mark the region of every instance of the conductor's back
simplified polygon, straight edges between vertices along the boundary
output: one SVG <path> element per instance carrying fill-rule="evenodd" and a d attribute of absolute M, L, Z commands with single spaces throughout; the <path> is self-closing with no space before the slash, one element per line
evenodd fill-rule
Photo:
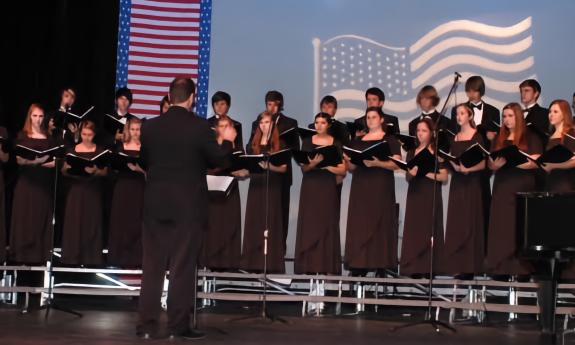
<path fill-rule="evenodd" d="M 140 318 L 136 333 L 143 338 L 158 337 L 158 332 L 164 276 L 169 269 L 168 328 L 170 336 L 177 338 L 198 338 L 204 336 L 190 329 L 190 313 L 195 296 L 195 272 L 197 259 L 205 229 L 208 199 L 206 176 L 207 167 L 226 167 L 229 163 L 236 134 L 232 127 L 224 135 L 224 141 L 220 147 L 206 120 L 199 118 L 190 112 L 195 95 L 195 84 L 190 78 L 176 78 L 170 85 L 169 97 L 171 105 L 166 113 L 145 123 L 142 127 L 141 157 L 146 171 L 146 182 L 144 208 L 142 241 L 143 245 L 143 272 L 139 311 Z"/>

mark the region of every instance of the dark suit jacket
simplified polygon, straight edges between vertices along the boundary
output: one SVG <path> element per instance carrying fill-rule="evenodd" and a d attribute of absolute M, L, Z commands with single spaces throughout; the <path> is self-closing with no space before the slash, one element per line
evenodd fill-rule
<path fill-rule="evenodd" d="M 234 150 L 243 150 L 243 144 L 242 127 L 241 123 L 237 121 L 232 119 L 233 125 L 237 133 L 237 135 L 236 139 L 234 143 Z M 215 115 L 207 119 L 208 122 L 211 128 L 215 129 L 216 124 L 218 119 Z"/>
<path fill-rule="evenodd" d="M 298 128 L 298 122 L 294 119 L 287 116 L 281 113 L 277 114 L 279 115 L 274 116 L 274 121 L 277 121 L 277 126 L 280 136 L 280 143 L 282 148 L 289 148 L 293 150 L 300 150 L 300 143 L 299 136 L 295 135 L 291 135 L 287 136 L 288 140 L 281 136 L 281 134 L 291 128 Z M 259 126 L 259 116 L 252 123 L 252 128 L 249 141 L 247 144 L 247 147 L 251 147 L 252 140 L 258 126 Z M 288 164 L 288 169 L 285 175 L 284 181 L 290 185 L 292 184 L 292 175 L 291 160 Z"/>
<path fill-rule="evenodd" d="M 501 119 L 499 110 L 493 106 L 484 102 L 483 103 L 483 113 L 482 117 L 481 124 L 476 123 L 482 135 L 486 141 L 484 142 L 488 142 L 486 138 L 486 132 L 485 128 L 490 128 L 497 133 L 499 131 L 494 128 L 493 122 L 498 123 L 496 124 L 501 125 Z M 453 125 L 457 132 L 459 131 L 459 127 L 456 120 L 456 107 L 453 107 L 451 113 L 451 118 Z M 471 106 L 471 104 L 469 101 L 465 103 Z"/>
<path fill-rule="evenodd" d="M 549 120 L 549 110 L 540 106 L 536 104 L 530 108 L 526 117 L 525 118 L 525 122 L 527 125 L 531 123 L 533 130 L 538 136 L 542 141 L 544 145 L 547 143 L 547 137 L 544 133 L 549 134 L 549 129 L 550 125 Z"/>
<path fill-rule="evenodd" d="M 394 115 L 386 114 L 384 112 L 384 123 L 389 125 L 388 126 L 388 130 L 389 134 L 398 134 L 400 131 L 398 117 Z M 367 129 L 366 116 L 367 115 L 364 115 L 360 117 L 355 119 L 354 122 L 356 128 L 360 128 Z M 351 133 L 352 136 L 355 136 L 355 133 Z"/>
<path fill-rule="evenodd" d="M 445 116 L 440 114 L 440 113 L 436 111 L 432 113 L 424 116 L 429 116 L 434 123 L 435 123 L 439 117 L 438 128 L 441 129 L 446 129 L 456 134 L 456 129 L 451 120 Z M 417 125 L 421 119 L 421 114 L 409 122 L 408 127 L 408 131 L 410 136 L 416 136 Z"/>
<path fill-rule="evenodd" d="M 181 107 L 172 106 L 165 114 L 147 121 L 142 125 L 141 146 L 141 155 L 147 174 L 144 203 L 144 221 L 151 220 L 180 224 L 206 224 L 208 196 L 206 177 L 207 166 L 228 167 L 232 146 L 231 142 L 226 142 L 220 147 L 217 143 L 208 122 Z M 197 226 L 190 229 L 196 230 Z"/>

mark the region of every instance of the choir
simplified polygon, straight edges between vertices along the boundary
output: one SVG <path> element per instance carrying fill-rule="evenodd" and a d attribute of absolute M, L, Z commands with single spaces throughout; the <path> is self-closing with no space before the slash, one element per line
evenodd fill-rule
<path fill-rule="evenodd" d="M 500 110 L 482 101 L 487 88 L 481 76 L 472 76 L 464 84 L 468 100 L 452 108 L 451 119 L 436 111 L 441 99 L 433 85 L 423 86 L 415 100 L 421 112 L 410 121 L 405 135 L 400 134 L 398 117 L 384 112 L 385 94 L 377 87 L 366 90 L 366 112 L 351 123 L 336 121 L 337 99 L 328 95 L 321 100 L 320 111 L 307 128 L 299 128 L 297 121 L 283 114 L 284 98 L 277 90 L 265 94 L 265 110 L 252 122 L 250 137 L 244 148 L 241 123 L 230 117 L 231 95 L 218 90 L 212 97 L 213 116 L 207 120 L 220 146 L 227 128 L 235 127 L 234 158 L 264 156 L 254 169 L 238 164 L 226 169 L 208 168 L 208 175 L 228 177 L 233 181 L 228 193 L 210 193 L 207 219 L 199 264 L 212 270 L 235 270 L 285 272 L 286 241 L 290 220 L 289 204 L 293 172 L 292 160 L 276 165 L 269 157 L 286 150 L 306 158 L 297 161 L 302 174 L 295 240 L 294 272 L 305 274 L 340 274 L 343 267 L 355 275 L 399 269 L 401 275 L 422 276 L 429 274 L 433 249 L 433 273 L 459 277 L 487 274 L 494 276 L 529 276 L 534 268 L 516 255 L 515 194 L 541 190 L 556 192 L 575 191 L 575 159 L 546 159 L 561 150 L 575 155 L 575 126 L 569 101 L 555 99 L 547 110 L 537 103 L 542 90 L 537 80 L 527 79 L 518 86 L 522 104 L 510 103 Z M 35 265 L 47 260 L 53 240 L 52 218 L 61 224 L 61 263 L 69 265 L 131 267 L 142 266 L 142 230 L 146 168 L 140 157 L 140 131 L 143 121 L 129 112 L 133 94 L 125 87 L 116 92 L 116 109 L 101 126 L 74 108 L 76 93 L 72 88 L 63 88 L 59 110 L 47 114 L 39 104 L 30 105 L 22 131 L 11 141 L 6 130 L 0 127 L 0 260 Z M 10 158 L 15 160 L 19 169 L 12 200 L 10 235 L 7 241 L 3 167 Z M 401 242 L 395 179 L 403 170 L 408 184 Z M 348 210 L 341 210 L 341 188 L 348 173 L 351 179 Z M 242 218 L 239 180 L 249 180 L 245 213 Z M 347 212 L 345 246 L 341 257 L 340 212 Z M 444 230 L 442 187 L 449 179 L 450 183 Z M 162 115 L 170 109 L 170 101 L 166 96 L 159 105 Z M 56 186 L 57 175 L 64 180 Z"/>

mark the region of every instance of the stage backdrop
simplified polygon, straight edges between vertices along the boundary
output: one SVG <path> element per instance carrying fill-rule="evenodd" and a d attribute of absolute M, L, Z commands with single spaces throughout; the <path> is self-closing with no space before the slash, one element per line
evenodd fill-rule
<path fill-rule="evenodd" d="M 548 2 L 530 0 L 516 1 L 485 0 L 479 1 L 411 1 L 304 0 L 282 1 L 250 0 L 213 0 L 209 95 L 220 89 L 232 94 L 231 116 L 244 123 L 244 138 L 249 138 L 249 124 L 264 107 L 264 93 L 275 88 L 285 95 L 285 114 L 296 118 L 302 126 L 311 123 L 322 96 L 332 94 L 340 101 L 339 119 L 353 118 L 362 114 L 364 107 L 364 90 L 371 86 L 381 87 L 386 95 L 385 111 L 399 116 L 402 133 L 407 131 L 407 122 L 419 113 L 414 100 L 418 89 L 427 84 L 434 84 L 444 99 L 456 70 L 466 78 L 473 74 L 483 75 L 487 85 L 486 101 L 500 107 L 509 101 L 518 101 L 518 83 L 527 78 L 536 77 L 543 85 L 542 104 L 546 105 L 555 98 L 570 99 L 575 87 L 575 47 L 573 43 L 575 2 L 569 0 Z M 292 196 L 288 256 L 293 256 L 301 173 L 295 174 Z M 342 243 L 345 237 L 348 193 L 351 175 L 345 181 L 342 205 L 341 229 Z M 406 190 L 405 178 L 399 173 L 396 177 L 397 195 L 403 218 Z M 457 101 L 464 101 L 463 84 L 458 88 Z M 244 201 L 247 191 L 247 182 L 242 187 Z M 444 186 L 444 198 L 447 198 L 448 186 Z"/>

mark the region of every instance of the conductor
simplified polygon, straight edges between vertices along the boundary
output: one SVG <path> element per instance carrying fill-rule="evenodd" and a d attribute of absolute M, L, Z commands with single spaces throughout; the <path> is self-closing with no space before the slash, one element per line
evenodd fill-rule
<path fill-rule="evenodd" d="M 142 338 L 160 338 L 158 331 L 165 269 L 169 269 L 169 283 L 167 305 L 169 337 L 175 339 L 192 339 L 203 338 L 203 334 L 193 331 L 190 326 L 190 314 L 195 298 L 195 268 L 207 219 L 208 192 L 206 178 L 207 167 L 228 167 L 236 132 L 231 126 L 223 135 L 224 143 L 219 146 L 206 120 L 199 118 L 191 111 L 195 97 L 195 83 L 189 78 L 176 78 L 170 83 L 169 94 L 171 106 L 165 114 L 144 122 L 141 132 L 141 157 L 147 176 L 145 191 L 143 225 L 143 273 L 139 304 L 139 321 L 136 334 Z"/>

